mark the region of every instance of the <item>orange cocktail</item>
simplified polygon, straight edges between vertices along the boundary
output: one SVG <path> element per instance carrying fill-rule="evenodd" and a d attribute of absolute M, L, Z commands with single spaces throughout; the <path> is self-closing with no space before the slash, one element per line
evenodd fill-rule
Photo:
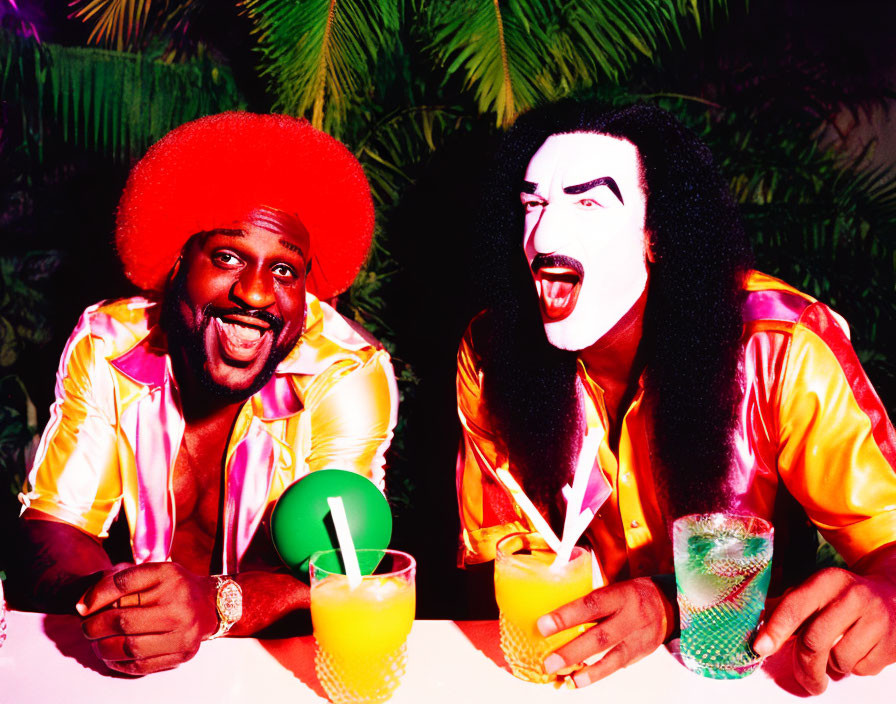
<path fill-rule="evenodd" d="M 538 618 L 592 591 L 592 565 L 590 552 L 580 547 L 574 548 L 570 561 L 558 569 L 551 569 L 556 555 L 538 534 L 514 534 L 506 537 L 498 543 L 495 570 L 495 594 L 500 613 L 501 648 L 514 675 L 522 679 L 535 682 L 548 682 L 556 679 L 556 675 L 545 673 L 542 660 L 550 653 L 586 630 L 586 625 L 575 627 L 545 638 L 539 632 L 536 626 Z"/>
<path fill-rule="evenodd" d="M 317 646 L 316 669 L 320 681 L 332 702 L 379 702 L 387 700 L 397 686 L 406 666 L 405 642 L 413 623 L 415 610 L 415 561 L 409 554 L 391 550 L 357 550 L 359 562 L 370 569 L 377 565 L 374 574 L 364 576 L 360 584 L 352 588 L 343 572 L 338 550 L 313 555 L 310 563 L 311 583 L 311 614 Z"/>

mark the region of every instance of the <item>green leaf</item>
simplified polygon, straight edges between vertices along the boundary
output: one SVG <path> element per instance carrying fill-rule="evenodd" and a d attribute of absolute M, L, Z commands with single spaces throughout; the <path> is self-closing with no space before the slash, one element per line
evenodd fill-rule
<path fill-rule="evenodd" d="M 299 116 L 310 114 L 312 124 L 337 135 L 351 107 L 374 91 L 370 80 L 380 55 L 391 51 L 397 42 L 400 16 L 398 0 L 307 0 L 301 3 L 290 0 L 247 0 L 244 4 L 254 25 L 263 67 L 263 75 L 267 76 L 276 99 L 275 110 Z"/>
<path fill-rule="evenodd" d="M 700 21 L 702 6 L 711 14 L 714 6 L 726 6 L 726 0 L 702 0 L 699 4 L 661 0 L 596 0 L 592 2 L 532 0 L 436 0 L 424 6 L 427 47 L 443 70 L 445 84 L 457 73 L 463 73 L 465 86 L 472 89 L 481 113 L 494 113 L 497 125 L 508 126 L 520 112 L 599 81 L 621 84 L 637 62 L 654 56 L 659 49 L 670 45 L 673 36 L 680 41 L 685 27 Z"/>
<path fill-rule="evenodd" d="M 43 43 L 0 32 L 0 64 L 17 63 L 21 69 L 4 75 L 4 100 L 21 106 L 26 135 L 37 135 L 26 147 L 40 158 L 44 140 L 51 135 L 87 148 L 95 148 L 123 161 L 141 155 L 147 146 L 175 127 L 203 115 L 244 107 L 229 69 L 202 57 L 180 64 L 169 64 L 134 54 Z"/>

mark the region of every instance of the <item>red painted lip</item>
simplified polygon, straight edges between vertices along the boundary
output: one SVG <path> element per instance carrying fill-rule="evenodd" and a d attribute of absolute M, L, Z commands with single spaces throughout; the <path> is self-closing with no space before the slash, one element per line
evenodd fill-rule
<path fill-rule="evenodd" d="M 539 298 L 542 313 L 544 320 L 552 322 L 562 320 L 569 316 L 575 308 L 581 288 L 582 278 L 576 270 L 569 267 L 541 267 L 534 275 L 535 283 Z"/>

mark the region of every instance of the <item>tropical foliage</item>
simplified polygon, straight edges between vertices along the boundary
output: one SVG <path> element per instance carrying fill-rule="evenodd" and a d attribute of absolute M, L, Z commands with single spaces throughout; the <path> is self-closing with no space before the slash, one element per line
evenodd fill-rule
<path fill-rule="evenodd" d="M 41 162 L 46 140 L 59 138 L 107 154 L 124 161 L 140 155 L 148 146 L 170 130 L 186 121 L 211 112 L 242 107 L 242 102 L 229 71 L 202 54 L 185 63 L 166 63 L 150 56 L 79 47 L 67 47 L 4 34 L 0 38 L 0 92 L 18 108 L 18 114 L 8 111 L 6 129 L 14 118 L 20 121 L 21 146 Z"/>
<path fill-rule="evenodd" d="M 263 74 L 270 78 L 271 89 L 276 99 L 275 110 L 296 115 L 309 115 L 313 125 L 340 136 L 350 108 L 370 101 L 373 91 L 370 78 L 375 75 L 379 56 L 392 54 L 398 42 L 400 6 L 398 0 L 343 0 L 331 3 L 292 3 L 279 0 L 248 0 L 244 3 L 255 24 L 255 32 L 265 65 Z"/>
<path fill-rule="evenodd" d="M 850 322 L 853 343 L 862 363 L 893 416 L 896 409 L 896 355 L 890 354 L 888 341 L 896 322 L 896 172 L 893 165 L 870 167 L 868 157 L 873 144 L 857 155 L 845 155 L 833 145 L 819 142 L 816 122 L 811 130 L 794 115 L 771 114 L 766 110 L 725 110 L 684 105 L 679 101 L 669 101 L 669 106 L 703 134 L 721 160 L 752 236 L 759 267 L 832 306 Z"/>
<path fill-rule="evenodd" d="M 455 2 L 429 3 L 424 8 L 425 23 L 430 40 L 426 46 L 449 77 L 461 71 L 466 87 L 473 90 L 481 114 L 494 113 L 498 125 L 509 126 L 518 114 L 542 102 L 554 100 L 577 88 L 606 83 L 618 85 L 626 81 L 628 72 L 638 61 L 651 58 L 674 42 L 680 43 L 692 20 L 698 31 L 704 14 L 711 21 L 715 12 L 727 4 L 723 2 L 693 2 L 678 0 L 633 0 L 629 2 L 546 2 L 534 0 L 501 3 L 484 0 L 464 0 Z"/>

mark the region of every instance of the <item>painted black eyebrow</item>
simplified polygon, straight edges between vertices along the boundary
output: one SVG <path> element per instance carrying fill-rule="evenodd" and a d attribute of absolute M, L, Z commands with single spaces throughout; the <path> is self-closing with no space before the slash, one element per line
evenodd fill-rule
<path fill-rule="evenodd" d="M 604 176 L 585 183 L 568 186 L 563 188 L 563 192 L 567 194 L 575 195 L 584 193 L 592 189 L 603 185 L 607 186 L 622 204 L 625 204 L 620 191 L 614 179 L 610 177 Z"/>
<path fill-rule="evenodd" d="M 523 181 L 521 188 L 521 193 L 534 194 L 537 187 L 537 184 L 533 182 Z"/>

